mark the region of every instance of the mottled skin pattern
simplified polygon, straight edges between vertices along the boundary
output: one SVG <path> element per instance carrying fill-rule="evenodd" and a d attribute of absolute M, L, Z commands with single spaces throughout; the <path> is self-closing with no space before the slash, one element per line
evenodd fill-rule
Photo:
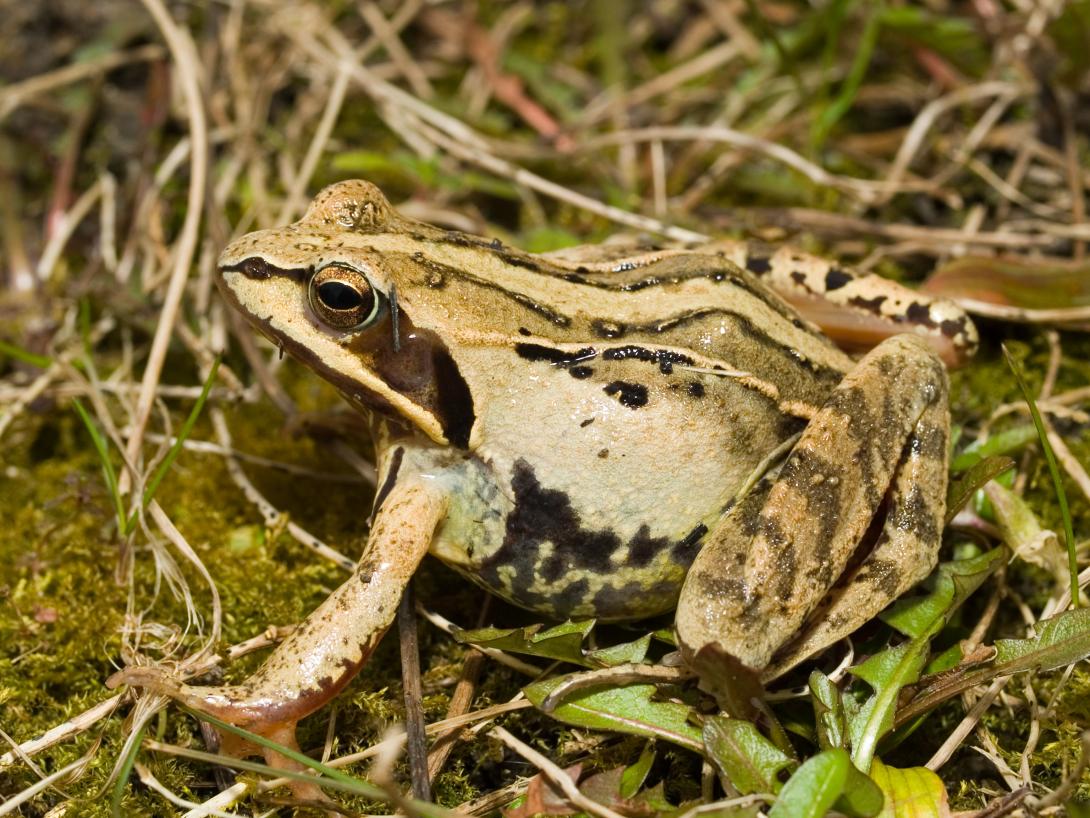
<path fill-rule="evenodd" d="M 220 258 L 222 292 L 256 328 L 329 381 L 374 421 L 379 470 L 378 513 L 358 570 L 243 686 L 195 689 L 150 669 L 124 672 L 118 680 L 148 686 L 260 731 L 279 734 L 334 695 L 352 676 L 391 621 L 393 605 L 419 560 L 428 550 L 495 594 L 549 616 L 630 619 L 678 608 L 677 628 L 683 652 L 699 668 L 724 655 L 754 671 L 778 672 L 857 627 L 931 569 L 938 546 L 945 492 L 947 422 L 945 369 L 919 336 L 897 336 L 855 363 L 761 282 L 817 290 L 818 279 L 844 295 L 844 306 L 873 316 L 876 304 L 907 304 L 924 317 L 919 332 L 962 351 L 976 342 L 970 322 L 948 304 L 928 301 L 886 281 L 864 279 L 807 256 L 750 254 L 733 243 L 665 249 L 615 244 L 539 256 L 402 218 L 369 183 L 353 180 L 324 189 L 296 225 L 248 234 L 230 245 Z M 860 553 L 860 541 L 887 495 L 890 508 L 879 539 Z M 341 298 L 361 300 L 360 326 L 337 325 Z M 313 295 L 327 278 L 335 279 L 326 297 Z"/>

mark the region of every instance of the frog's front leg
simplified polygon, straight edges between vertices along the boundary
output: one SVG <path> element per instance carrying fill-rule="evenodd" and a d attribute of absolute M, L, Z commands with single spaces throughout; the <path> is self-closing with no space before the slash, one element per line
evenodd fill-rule
<path fill-rule="evenodd" d="M 402 593 L 429 547 L 434 531 L 446 512 L 446 497 L 437 487 L 419 480 L 396 485 L 380 507 L 363 554 L 352 576 L 338 588 L 287 637 L 252 676 L 238 685 L 209 687 L 187 685 L 159 668 L 130 667 L 114 675 L 107 683 L 112 687 L 124 684 L 141 687 L 173 698 L 195 709 L 297 749 L 294 732 L 296 723 L 334 697 L 365 663 L 394 618 Z M 275 753 L 265 752 L 269 765 L 285 767 L 286 759 Z"/>
<path fill-rule="evenodd" d="M 683 655 L 702 675 L 738 671 L 738 664 L 768 680 L 857 628 L 930 572 L 936 562 L 944 516 L 948 433 L 947 383 L 944 367 L 918 337 L 903 335 L 885 341 L 865 356 L 838 386 L 808 426 L 769 489 L 744 498 L 710 534 L 688 574 L 679 601 L 676 626 Z M 889 500 L 881 533 L 868 539 L 868 531 L 886 496 Z"/>

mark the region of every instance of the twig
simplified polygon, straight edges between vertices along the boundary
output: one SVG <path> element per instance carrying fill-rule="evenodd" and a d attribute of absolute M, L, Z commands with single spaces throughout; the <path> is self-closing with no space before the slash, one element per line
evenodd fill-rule
<path fill-rule="evenodd" d="M 927 768 L 934 771 L 940 769 L 955 751 L 961 747 L 965 739 L 977 725 L 982 717 L 1011 677 L 996 678 L 958 725 L 950 734 L 940 747 L 925 764 Z"/>
<path fill-rule="evenodd" d="M 208 168 L 208 134 L 198 73 L 198 62 L 191 39 L 175 23 L 161 0 L 141 0 L 163 34 L 174 61 L 185 99 L 190 131 L 191 153 L 190 179 L 185 219 L 175 251 L 175 264 L 164 298 L 159 320 L 148 355 L 134 418 L 133 429 L 126 452 L 129 461 L 136 462 L 142 445 L 143 434 L 151 412 L 155 391 L 162 369 L 175 322 L 179 312 L 191 262 L 195 251 L 204 202 Z M 121 492 L 126 491 L 133 475 L 126 471 L 122 476 Z"/>
<path fill-rule="evenodd" d="M 425 801 L 431 800 L 431 788 L 428 770 L 427 747 L 425 737 L 422 687 L 417 628 L 415 616 L 413 587 L 411 582 L 403 592 L 397 614 L 406 718 L 407 747 L 412 781 L 412 790 L 414 798 Z"/>

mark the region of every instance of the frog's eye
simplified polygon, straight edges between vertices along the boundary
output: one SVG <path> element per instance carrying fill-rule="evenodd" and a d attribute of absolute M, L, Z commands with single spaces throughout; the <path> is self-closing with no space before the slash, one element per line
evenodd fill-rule
<path fill-rule="evenodd" d="M 321 268 L 310 279 L 308 293 L 311 306 L 321 321 L 333 329 L 348 331 L 360 329 L 376 320 L 381 311 L 383 297 L 360 271 L 346 265 L 334 263 Z"/>

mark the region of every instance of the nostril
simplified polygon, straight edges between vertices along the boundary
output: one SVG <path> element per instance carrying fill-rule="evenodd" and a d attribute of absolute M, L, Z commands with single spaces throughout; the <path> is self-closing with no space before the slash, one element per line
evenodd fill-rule
<path fill-rule="evenodd" d="M 272 270 L 266 260 L 256 257 L 251 257 L 243 261 L 238 265 L 238 269 L 248 278 L 254 280 L 266 280 L 272 276 Z"/>

